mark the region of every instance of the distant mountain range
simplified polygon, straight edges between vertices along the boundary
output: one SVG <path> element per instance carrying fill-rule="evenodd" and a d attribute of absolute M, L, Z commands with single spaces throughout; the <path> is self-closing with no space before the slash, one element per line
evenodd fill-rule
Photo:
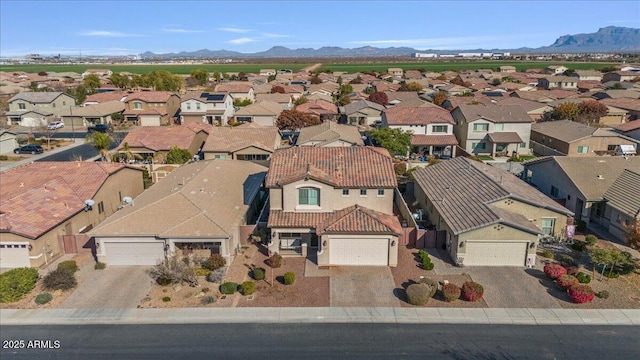
<path fill-rule="evenodd" d="M 597 32 L 588 34 L 565 35 L 558 38 L 552 45 L 538 48 L 497 49 L 435 50 L 418 50 L 407 47 L 398 47 L 380 48 L 367 46 L 357 48 L 323 47 L 318 49 L 308 48 L 291 49 L 280 46 L 275 46 L 266 51 L 254 53 L 246 53 L 224 50 L 209 50 L 205 49 L 189 52 L 157 54 L 148 51 L 139 55 L 145 58 L 287 58 L 362 57 L 408 56 L 417 52 L 445 54 L 463 52 L 500 52 L 523 53 L 566 53 L 601 52 L 640 51 L 640 29 L 610 26 L 604 28 L 600 28 Z"/>

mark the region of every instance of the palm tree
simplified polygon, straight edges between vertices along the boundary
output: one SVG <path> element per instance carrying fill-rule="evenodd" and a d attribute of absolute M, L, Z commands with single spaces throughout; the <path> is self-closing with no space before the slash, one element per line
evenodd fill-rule
<path fill-rule="evenodd" d="M 143 158 L 140 154 L 134 153 L 131 151 L 128 142 L 124 142 L 123 145 L 122 150 L 117 154 L 118 158 L 120 156 L 124 156 L 125 161 L 128 165 L 132 160 L 143 160 Z"/>
<path fill-rule="evenodd" d="M 102 158 L 102 161 L 106 161 L 109 157 L 110 152 L 109 151 L 110 146 L 114 140 L 110 135 L 96 131 L 94 131 L 91 135 L 87 136 L 86 141 L 87 143 L 91 143 L 95 149 L 99 152 Z"/>

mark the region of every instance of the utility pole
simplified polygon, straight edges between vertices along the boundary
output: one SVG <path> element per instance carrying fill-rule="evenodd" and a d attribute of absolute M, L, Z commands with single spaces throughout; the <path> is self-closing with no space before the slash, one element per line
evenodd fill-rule
<path fill-rule="evenodd" d="M 75 133 L 74 120 L 72 112 L 72 106 L 74 105 L 70 105 L 70 113 L 72 129 L 72 140 L 75 144 Z"/>

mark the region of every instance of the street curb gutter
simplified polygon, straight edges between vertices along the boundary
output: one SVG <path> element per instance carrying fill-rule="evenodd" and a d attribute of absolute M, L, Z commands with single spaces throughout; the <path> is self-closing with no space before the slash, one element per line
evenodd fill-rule
<path fill-rule="evenodd" d="M 569 309 L 499 308 L 468 309 L 454 308 L 399 308 L 323 307 L 319 308 L 194 308 L 168 309 L 42 309 L 26 310 L 4 309 L 0 310 L 0 326 L 19 325 L 84 325 L 107 324 L 197 324 L 220 323 L 379 323 L 402 324 L 484 324 L 539 325 L 640 325 L 640 310 L 632 309 Z"/>

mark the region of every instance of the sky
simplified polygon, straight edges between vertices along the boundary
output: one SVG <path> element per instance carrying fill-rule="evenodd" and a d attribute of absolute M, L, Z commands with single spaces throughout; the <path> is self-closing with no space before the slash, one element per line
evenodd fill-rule
<path fill-rule="evenodd" d="M 596 32 L 600 27 L 617 26 L 640 28 L 640 0 L 614 1 L 460 1 L 454 0 L 442 1 L 305 1 L 175 1 L 167 0 L 145 1 L 126 0 L 114 1 L 46 1 L 0 0 L 0 57 L 12 57 L 35 53 L 43 55 L 132 55 L 150 51 L 157 53 L 221 49 L 250 53 L 264 51 L 276 45 L 291 48 L 319 48 L 325 46 L 352 48 L 365 46 L 386 47 L 411 47 L 418 50 L 469 49 L 501 49 L 548 46 L 561 35 Z"/>

